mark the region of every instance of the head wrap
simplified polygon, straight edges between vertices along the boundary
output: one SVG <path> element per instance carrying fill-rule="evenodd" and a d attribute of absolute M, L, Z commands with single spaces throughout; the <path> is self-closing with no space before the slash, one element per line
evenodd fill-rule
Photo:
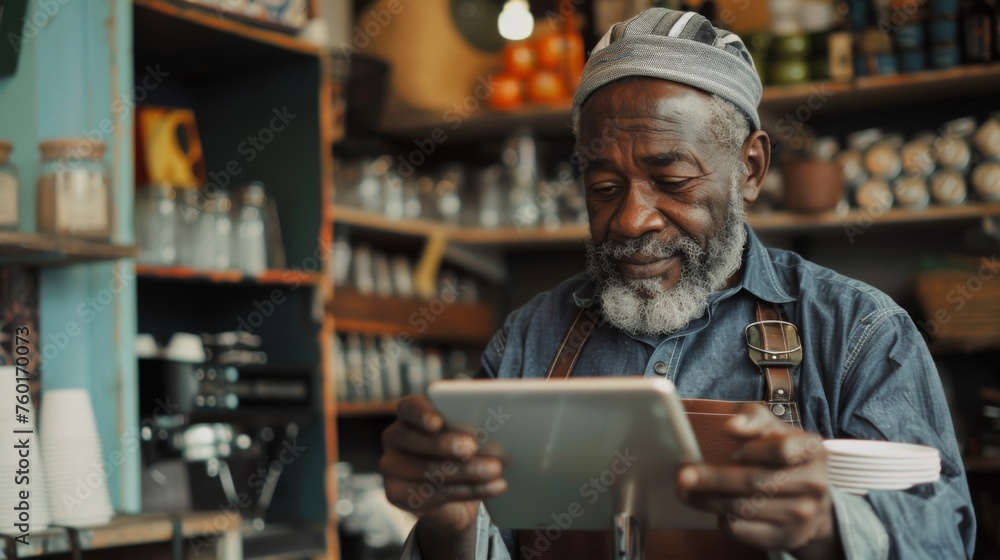
<path fill-rule="evenodd" d="M 761 127 L 757 109 L 763 89 L 749 52 L 738 35 L 715 27 L 705 18 L 697 13 L 658 8 L 651 8 L 628 20 L 614 25 L 597 44 L 585 66 L 580 83 L 573 100 L 573 118 L 575 123 L 582 105 L 593 92 L 614 81 L 628 77 L 650 77 L 685 84 L 718 96 L 732 103 L 744 113 L 755 131 Z"/>

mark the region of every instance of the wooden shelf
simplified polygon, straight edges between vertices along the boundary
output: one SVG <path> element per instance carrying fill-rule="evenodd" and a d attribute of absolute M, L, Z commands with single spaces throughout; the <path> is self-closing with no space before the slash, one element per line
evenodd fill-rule
<path fill-rule="evenodd" d="M 440 299 L 430 301 L 414 300 L 360 293 L 351 288 L 339 288 L 327 310 L 334 316 L 335 331 L 388 336 L 408 336 L 415 340 L 483 344 L 491 338 L 495 331 L 494 313 L 487 304 L 443 303 Z"/>
<path fill-rule="evenodd" d="M 216 511 L 186 513 L 179 515 L 155 514 L 121 515 L 104 525 L 76 530 L 80 549 L 84 551 L 156 543 L 171 543 L 176 535 L 182 538 L 190 538 L 202 535 L 210 535 L 242 530 L 244 526 L 242 518 L 235 519 Z M 70 536 L 66 528 L 54 528 L 43 531 L 31 531 L 28 545 L 18 544 L 16 550 L 18 559 L 51 554 L 71 552 Z M 2 535 L 8 538 L 17 535 Z"/>
<path fill-rule="evenodd" d="M 182 267 L 165 267 L 137 264 L 135 273 L 140 277 L 169 280 L 212 283 L 248 283 L 264 285 L 319 285 L 323 280 L 322 275 L 294 270 L 268 270 L 256 277 L 248 276 L 238 270 L 205 270 Z"/>
<path fill-rule="evenodd" d="M 1000 64 L 955 67 L 951 69 L 887 76 L 860 77 L 849 83 L 820 82 L 791 86 L 765 86 L 760 108 L 762 114 L 779 114 L 813 100 L 811 105 L 819 104 L 824 114 L 878 107 L 888 102 L 899 103 L 901 92 L 905 92 L 905 102 L 916 102 L 968 93 L 973 89 L 980 94 L 1000 92 Z M 541 133 L 558 134 L 571 134 L 569 100 L 566 104 L 549 106 L 527 106 L 519 110 L 503 111 L 484 108 L 474 113 L 457 127 L 442 120 L 441 112 L 408 111 L 384 115 L 379 130 L 389 136 L 405 138 L 424 137 L 437 128 L 442 129 L 448 138 L 487 136 L 495 136 L 509 133 L 522 126 L 528 126 Z"/>
<path fill-rule="evenodd" d="M 399 400 L 392 400 L 394 401 L 363 403 L 352 403 L 346 402 L 337 404 L 337 413 L 338 417 L 358 417 L 381 416 L 390 416 L 395 415 Z"/>
<path fill-rule="evenodd" d="M 953 207 L 931 207 L 921 210 L 891 209 L 879 215 L 856 209 L 852 210 L 845 214 L 831 212 L 812 215 L 781 212 L 749 214 L 748 221 L 755 230 L 763 232 L 820 230 L 832 228 L 855 227 L 861 232 L 873 225 L 922 225 L 953 222 L 974 222 L 985 216 L 993 216 L 1000 215 L 1000 203 L 971 203 Z"/>
<path fill-rule="evenodd" d="M 18 232 L 0 232 L 0 264 L 28 266 L 56 266 L 136 257 L 136 247 L 102 242 L 90 241 L 50 234 Z"/>
<path fill-rule="evenodd" d="M 225 73 L 285 62 L 306 57 L 317 59 L 322 55 L 323 49 L 287 34 L 252 25 L 220 14 L 210 9 L 166 0 L 134 0 L 134 45 L 137 63 L 136 74 L 142 73 L 147 65 L 157 67 L 173 76 L 195 77 L 218 72 Z"/>
<path fill-rule="evenodd" d="M 477 246 L 506 247 L 556 246 L 577 245 L 589 236 L 588 225 L 567 225 L 557 230 L 505 228 L 491 229 L 449 226 L 427 220 L 391 220 L 379 215 L 348 208 L 334 207 L 333 214 L 335 222 L 352 225 L 362 229 L 405 236 L 427 237 L 435 233 L 445 234 L 450 242 Z M 983 216 L 1000 216 L 1000 203 L 978 204 L 971 203 L 955 207 L 931 207 L 917 211 L 901 209 L 891 209 L 879 215 L 870 214 L 860 210 L 853 210 L 845 214 L 830 212 L 818 214 L 801 214 L 786 212 L 750 213 L 747 222 L 758 232 L 808 232 L 847 227 L 856 228 L 859 234 L 874 225 L 894 224 L 901 225 L 916 225 L 980 220 Z"/>

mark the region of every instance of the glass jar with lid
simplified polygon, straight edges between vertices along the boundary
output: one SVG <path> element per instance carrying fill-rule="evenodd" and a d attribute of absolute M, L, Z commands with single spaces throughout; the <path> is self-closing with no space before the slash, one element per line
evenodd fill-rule
<path fill-rule="evenodd" d="M 37 199 L 37 231 L 102 240 L 110 240 L 112 236 L 113 210 L 109 173 L 103 159 L 105 143 L 82 138 L 65 138 L 41 142 L 39 146 L 42 159 L 38 180 Z"/>
<path fill-rule="evenodd" d="M 0 230 L 14 230 L 18 228 L 19 222 L 19 185 L 17 168 L 8 160 L 13 148 L 12 144 L 0 138 Z"/>

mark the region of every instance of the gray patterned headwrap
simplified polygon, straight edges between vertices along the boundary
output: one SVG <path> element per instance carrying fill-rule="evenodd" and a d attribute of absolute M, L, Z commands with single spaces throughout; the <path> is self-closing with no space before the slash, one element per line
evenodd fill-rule
<path fill-rule="evenodd" d="M 745 114 L 755 130 L 760 129 L 760 119 L 757 112 L 763 89 L 749 52 L 737 34 L 714 27 L 706 18 L 694 13 L 652 7 L 629 20 L 614 25 L 598 43 L 586 65 L 573 101 L 573 118 L 576 123 L 581 106 L 594 91 L 614 81 L 628 77 L 652 77 L 685 84 L 718 96 L 732 103 Z"/>

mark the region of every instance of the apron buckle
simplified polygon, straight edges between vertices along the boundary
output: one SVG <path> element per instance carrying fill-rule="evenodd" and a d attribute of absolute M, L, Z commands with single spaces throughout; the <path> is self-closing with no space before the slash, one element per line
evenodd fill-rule
<path fill-rule="evenodd" d="M 802 347 L 796 326 L 790 322 L 779 320 L 765 320 L 755 322 L 748 325 L 745 330 L 746 341 L 749 348 L 750 359 L 760 368 L 775 367 L 795 367 L 801 363 L 803 354 Z M 783 343 L 784 349 L 775 349 L 774 339 L 765 341 L 767 335 L 774 337 L 779 337 Z"/>

